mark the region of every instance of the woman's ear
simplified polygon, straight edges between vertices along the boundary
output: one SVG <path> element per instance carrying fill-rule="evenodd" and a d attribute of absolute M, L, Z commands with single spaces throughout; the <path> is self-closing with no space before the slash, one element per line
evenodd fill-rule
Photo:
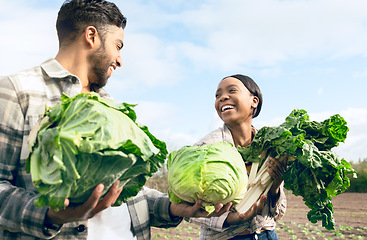
<path fill-rule="evenodd" d="M 259 98 L 257 96 L 253 96 L 252 98 L 252 102 L 251 106 L 254 108 L 257 108 L 259 102 Z"/>
<path fill-rule="evenodd" d="M 84 32 L 84 38 L 86 42 L 90 48 L 94 48 L 95 45 L 99 43 L 99 38 L 100 38 L 99 34 L 97 30 L 94 26 L 87 26 Z"/>

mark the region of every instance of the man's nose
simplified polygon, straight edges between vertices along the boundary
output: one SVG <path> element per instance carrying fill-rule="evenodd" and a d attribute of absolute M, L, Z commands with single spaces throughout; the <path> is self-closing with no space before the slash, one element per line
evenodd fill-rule
<path fill-rule="evenodd" d="M 122 60 L 120 54 L 116 60 L 116 63 L 117 67 L 121 67 L 122 65 Z"/>

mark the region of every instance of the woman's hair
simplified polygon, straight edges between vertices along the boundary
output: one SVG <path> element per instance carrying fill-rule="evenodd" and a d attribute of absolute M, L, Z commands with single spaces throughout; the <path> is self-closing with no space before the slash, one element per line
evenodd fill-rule
<path fill-rule="evenodd" d="M 235 78 L 241 81 L 244 85 L 249 91 L 252 95 L 257 97 L 259 100 L 257 107 L 253 109 L 252 117 L 254 118 L 258 116 L 261 110 L 263 100 L 261 91 L 259 87 L 253 79 L 247 76 L 240 74 L 236 74 L 234 75 L 228 76 L 222 79 L 225 79 L 231 77 Z"/>
<path fill-rule="evenodd" d="M 56 26 L 60 46 L 69 44 L 75 40 L 88 26 L 94 26 L 98 31 L 102 38 L 110 25 L 125 28 L 127 20 L 122 14 L 119 9 L 114 3 L 103 0 L 68 0 L 64 2 L 59 11 Z"/>

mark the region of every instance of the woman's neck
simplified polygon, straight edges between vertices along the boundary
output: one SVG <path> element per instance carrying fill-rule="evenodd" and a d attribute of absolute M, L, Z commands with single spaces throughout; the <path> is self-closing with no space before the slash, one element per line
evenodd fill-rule
<path fill-rule="evenodd" d="M 227 125 L 231 132 L 234 143 L 236 147 L 238 146 L 245 147 L 251 144 L 252 138 L 252 127 L 251 122 L 250 124 L 232 125 L 231 126 Z"/>

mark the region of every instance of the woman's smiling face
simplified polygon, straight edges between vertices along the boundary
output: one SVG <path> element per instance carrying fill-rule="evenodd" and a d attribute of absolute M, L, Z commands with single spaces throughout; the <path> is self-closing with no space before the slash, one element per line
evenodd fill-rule
<path fill-rule="evenodd" d="M 252 119 L 253 108 L 257 108 L 256 107 L 258 103 L 258 98 L 250 93 L 250 92 L 241 81 L 233 77 L 229 77 L 222 80 L 219 84 L 216 93 L 215 108 L 219 116 L 227 125 L 231 125 L 233 123 L 237 123 L 239 124 L 248 120 L 249 118 Z"/>

